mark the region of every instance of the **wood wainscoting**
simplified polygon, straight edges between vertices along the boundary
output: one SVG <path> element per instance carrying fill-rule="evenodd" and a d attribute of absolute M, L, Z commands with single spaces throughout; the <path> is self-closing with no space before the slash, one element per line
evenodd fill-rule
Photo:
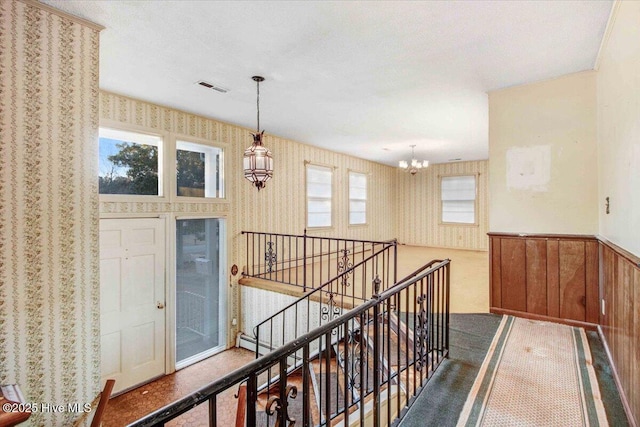
<path fill-rule="evenodd" d="M 605 238 L 600 238 L 600 274 L 602 298 L 604 299 L 604 314 L 600 316 L 601 332 L 612 364 L 618 388 L 629 419 L 632 426 L 640 426 L 640 258 L 609 242 Z"/>
<path fill-rule="evenodd" d="M 490 233 L 490 312 L 500 314 L 510 314 L 522 317 L 566 323 L 599 330 L 609 357 L 624 407 L 631 425 L 640 427 L 640 258 L 615 245 L 603 238 L 594 236 Z"/>
<path fill-rule="evenodd" d="M 598 260 L 598 240 L 592 236 L 556 235 L 528 235 L 501 233 L 489 233 L 490 241 L 490 299 L 491 313 L 511 314 L 523 317 L 543 319 L 584 326 L 595 330 L 599 321 Z"/>

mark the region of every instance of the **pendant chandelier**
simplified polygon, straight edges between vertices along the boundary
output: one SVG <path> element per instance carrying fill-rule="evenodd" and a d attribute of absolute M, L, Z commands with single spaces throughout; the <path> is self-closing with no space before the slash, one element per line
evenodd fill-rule
<path fill-rule="evenodd" d="M 412 157 L 410 163 L 403 160 L 399 161 L 399 168 L 408 171 L 412 175 L 414 175 L 422 168 L 426 169 L 430 163 L 426 160 L 422 161 L 418 161 L 415 157 L 414 152 L 415 145 L 411 145 L 412 151 Z"/>
<path fill-rule="evenodd" d="M 262 139 L 265 131 L 260 131 L 259 89 L 259 83 L 265 80 L 260 76 L 253 76 L 252 79 L 257 83 L 257 126 L 256 133 L 252 134 L 253 138 L 253 144 L 245 150 L 243 160 L 244 175 L 246 179 L 252 182 L 255 187 L 259 190 L 265 187 L 265 183 L 272 178 L 273 172 L 273 161 L 271 151 L 267 148 L 263 146 Z"/>

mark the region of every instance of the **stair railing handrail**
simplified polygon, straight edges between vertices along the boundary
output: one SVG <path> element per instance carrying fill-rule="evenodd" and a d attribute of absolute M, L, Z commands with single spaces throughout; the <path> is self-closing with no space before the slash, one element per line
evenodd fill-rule
<path fill-rule="evenodd" d="M 379 240 L 353 239 L 322 236 L 317 236 L 306 234 L 306 228 L 303 235 L 280 233 L 249 231 L 245 230 L 240 232 L 242 234 L 249 234 L 270 235 L 282 237 L 306 237 L 316 239 L 328 240 L 332 240 L 346 242 L 352 242 L 352 241 L 364 243 L 387 244 L 391 244 L 397 239 Z"/>
<path fill-rule="evenodd" d="M 335 277 L 327 281 L 318 287 L 308 292 L 296 300 L 272 315 L 258 324 L 253 328 L 254 338 L 258 339 L 258 332 L 259 328 L 277 316 L 282 314 L 302 301 L 310 299 L 314 294 L 322 292 L 329 285 L 338 280 L 353 273 L 357 269 L 382 253 L 390 249 L 394 245 L 390 245 L 384 247 L 375 253 L 346 270 Z M 391 240 L 392 244 L 396 244 L 396 240 Z M 257 346 L 259 346 L 259 342 L 257 342 Z"/>
<path fill-rule="evenodd" d="M 312 276 L 311 280 L 316 281 L 315 273 L 319 273 L 321 282 L 330 280 L 339 270 L 339 263 L 344 260 L 347 264 L 355 261 L 355 254 L 362 251 L 363 257 L 366 251 L 375 250 L 378 245 L 389 246 L 397 244 L 396 239 L 384 240 L 351 239 L 347 238 L 309 235 L 305 229 L 303 235 L 250 231 L 241 231 L 241 235 L 246 235 L 246 265 L 242 273 L 243 277 L 254 277 L 299 286 L 306 292 L 309 268 Z M 324 258 L 337 260 L 328 264 L 325 270 L 327 274 L 323 277 L 322 263 Z M 320 263 L 319 271 L 315 269 L 314 263 L 319 259 Z M 298 280 L 299 269 L 302 269 L 301 280 Z M 349 251 L 353 257 L 349 260 Z M 295 281 L 291 278 L 295 273 Z M 283 274 L 289 270 L 289 275 Z"/>
<path fill-rule="evenodd" d="M 257 374 L 278 363 L 283 367 L 283 359 L 305 348 L 313 341 L 330 334 L 332 330 L 338 328 L 373 308 L 375 313 L 379 313 L 378 307 L 386 303 L 394 296 L 442 268 L 450 264 L 450 259 L 446 259 L 417 275 L 412 279 L 390 288 L 357 307 L 319 327 L 306 333 L 294 340 L 259 358 L 186 396 L 151 413 L 129 425 L 129 427 L 141 427 L 161 425 L 185 413 L 208 400 L 210 409 L 210 425 L 216 425 L 216 399 L 217 395 L 233 386 L 248 381 L 248 386 L 257 387 Z M 449 273 L 447 267 L 445 274 L 446 296 L 446 322 L 447 334 L 444 350 L 444 357 L 448 357 L 449 289 Z M 374 399 L 374 426 L 380 426 L 379 418 L 380 404 L 379 399 Z M 255 404 L 256 395 L 252 395 L 255 390 L 247 390 L 249 397 L 246 405 Z M 374 388 L 379 394 L 381 385 L 378 381 Z M 252 416 L 255 420 L 255 406 Z"/>
<path fill-rule="evenodd" d="M 444 260 L 439 259 L 435 259 L 417 269 L 403 278 L 397 281 L 391 288 L 401 285 L 405 282 L 411 279 L 419 274 L 425 270 L 429 268 L 435 264 L 443 262 Z"/>

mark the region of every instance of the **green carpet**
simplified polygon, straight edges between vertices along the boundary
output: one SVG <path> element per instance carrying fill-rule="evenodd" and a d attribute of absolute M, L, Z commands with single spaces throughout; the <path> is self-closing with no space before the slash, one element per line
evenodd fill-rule
<path fill-rule="evenodd" d="M 452 314 L 450 333 L 450 358 L 444 361 L 422 392 L 417 398 L 400 424 L 400 427 L 456 426 L 461 411 L 491 343 L 502 317 L 490 314 Z M 587 333 L 604 405 L 610 425 L 623 427 L 628 425 L 602 345 L 596 333 Z"/>

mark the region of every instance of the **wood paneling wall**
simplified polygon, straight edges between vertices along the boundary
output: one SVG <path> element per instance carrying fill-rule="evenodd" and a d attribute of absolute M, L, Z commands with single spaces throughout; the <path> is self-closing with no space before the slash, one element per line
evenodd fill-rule
<path fill-rule="evenodd" d="M 584 236 L 534 235 L 520 235 L 496 233 L 490 233 L 490 250 L 491 312 L 508 313 L 537 318 L 549 318 L 567 323 L 588 323 L 595 327 L 598 322 L 598 243 L 595 237 Z"/>
<path fill-rule="evenodd" d="M 602 296 L 605 302 L 605 309 L 600 321 L 602 333 L 608 348 L 616 379 L 626 411 L 632 425 L 640 425 L 640 259 L 601 238 L 600 249 L 600 272 Z"/>

